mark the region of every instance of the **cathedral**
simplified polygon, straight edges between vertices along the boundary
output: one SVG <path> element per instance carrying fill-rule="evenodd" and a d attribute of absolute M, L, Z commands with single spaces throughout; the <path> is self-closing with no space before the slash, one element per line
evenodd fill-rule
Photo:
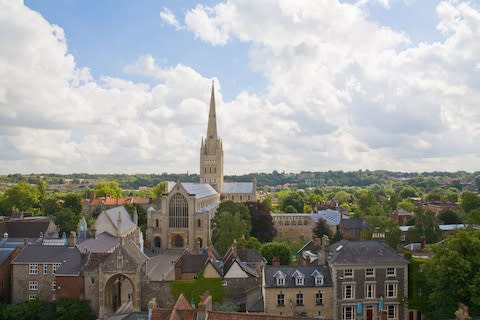
<path fill-rule="evenodd" d="M 150 208 L 147 213 L 147 225 L 145 245 L 153 250 L 179 248 L 193 248 L 196 244 L 203 248 L 211 243 L 211 221 L 221 200 L 230 200 L 238 202 L 256 201 L 256 182 L 224 182 L 224 157 L 222 141 L 218 135 L 217 128 L 215 97 L 215 90 L 212 82 L 212 87 L 206 136 L 202 138 L 200 150 L 200 183 L 169 182 L 165 193 L 159 201 L 156 209 Z"/>

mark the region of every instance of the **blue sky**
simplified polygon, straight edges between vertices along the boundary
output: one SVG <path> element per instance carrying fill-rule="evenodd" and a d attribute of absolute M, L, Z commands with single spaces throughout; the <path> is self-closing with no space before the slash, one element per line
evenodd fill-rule
<path fill-rule="evenodd" d="M 0 1 L 0 43 L 6 44 L 0 54 L 0 173 L 29 172 L 197 172 L 200 138 L 205 134 L 211 81 L 215 79 L 219 133 L 224 142 L 226 174 L 273 171 L 386 169 L 395 171 L 479 170 L 480 155 L 480 5 L 477 1 L 443 0 L 338 0 L 306 1 L 274 0 L 251 1 L 231 0 L 219 1 L 35 0 Z"/>

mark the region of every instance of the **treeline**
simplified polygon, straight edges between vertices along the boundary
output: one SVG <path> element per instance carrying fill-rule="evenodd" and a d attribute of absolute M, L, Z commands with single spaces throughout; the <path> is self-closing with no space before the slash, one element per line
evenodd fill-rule
<path fill-rule="evenodd" d="M 374 184 L 383 185 L 390 184 L 400 181 L 428 192 L 438 187 L 449 186 L 462 190 L 467 185 L 480 189 L 480 171 L 471 173 L 463 171 L 451 172 L 428 172 L 418 173 L 396 172 L 381 170 L 362 170 L 346 172 L 342 171 L 311 172 L 305 171 L 298 173 L 288 173 L 275 171 L 268 173 L 251 173 L 243 175 L 226 175 L 224 180 L 232 182 L 247 182 L 257 180 L 257 188 L 270 187 L 288 184 L 296 188 L 302 189 L 323 186 L 341 186 L 364 187 Z M 75 174 L 31 174 L 27 175 L 17 174 L 12 174 L 0 176 L 0 183 L 16 183 L 23 181 L 32 184 L 37 184 L 43 177 L 49 185 L 74 184 L 83 184 L 87 187 L 95 185 L 97 181 L 113 180 L 117 181 L 122 189 L 137 189 L 141 187 L 152 187 L 165 180 L 187 182 L 199 182 L 199 175 L 186 173 L 176 174 L 163 173 L 159 174 L 97 174 L 77 173 Z"/>

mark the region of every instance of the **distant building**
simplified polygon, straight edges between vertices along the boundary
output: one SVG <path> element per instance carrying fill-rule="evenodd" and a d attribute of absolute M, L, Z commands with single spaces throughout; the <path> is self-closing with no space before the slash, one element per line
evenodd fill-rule
<path fill-rule="evenodd" d="M 401 209 L 397 209 L 391 212 L 390 216 L 392 220 L 393 220 L 398 224 L 396 225 L 402 226 L 407 224 L 407 222 L 414 218 L 414 214 L 413 212 L 409 212 L 405 210 L 400 208 Z"/>

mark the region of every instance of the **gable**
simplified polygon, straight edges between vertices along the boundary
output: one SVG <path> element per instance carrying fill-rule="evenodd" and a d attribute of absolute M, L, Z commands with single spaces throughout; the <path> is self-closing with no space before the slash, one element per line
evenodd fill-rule
<path fill-rule="evenodd" d="M 203 275 L 206 278 L 221 278 L 221 275 L 217 270 L 212 264 L 209 260 L 206 265 L 204 270 Z"/>
<path fill-rule="evenodd" d="M 144 254 L 133 252 L 128 252 L 136 249 L 131 247 L 133 246 L 127 244 L 123 246 L 119 246 L 115 251 L 106 258 L 102 264 L 102 268 L 104 272 L 117 272 L 136 273 L 138 267 L 142 266 L 146 260 L 146 256 L 143 260 L 141 256 Z"/>
<path fill-rule="evenodd" d="M 249 276 L 238 263 L 238 261 L 234 261 L 230 268 L 226 273 L 224 278 L 249 278 Z"/>
<path fill-rule="evenodd" d="M 114 236 L 118 235 L 117 234 L 117 230 L 105 212 L 104 210 L 97 218 L 95 222 L 95 225 L 96 233 L 99 234 L 106 232 Z"/>

